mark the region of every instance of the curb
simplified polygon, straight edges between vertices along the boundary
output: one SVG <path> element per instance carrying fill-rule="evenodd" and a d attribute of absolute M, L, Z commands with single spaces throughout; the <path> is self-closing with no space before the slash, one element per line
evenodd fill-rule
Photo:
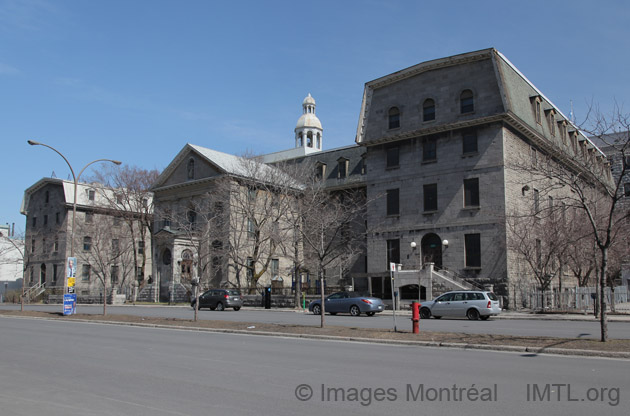
<path fill-rule="evenodd" d="M 601 351 L 555 348 L 538 348 L 521 346 L 474 344 L 446 342 L 378 339 L 357 337 L 348 337 L 327 335 L 305 334 L 297 334 L 267 331 L 251 331 L 235 329 L 208 328 L 173 325 L 149 324 L 134 322 L 108 321 L 78 319 L 71 319 L 63 322 L 73 322 L 149 328 L 170 329 L 198 332 L 219 333 L 243 335 L 249 335 L 303 339 L 369 343 L 390 345 L 446 348 L 453 349 L 495 351 L 525 353 L 529 353 L 534 356 L 540 354 L 602 358 L 630 359 L 630 352 Z M 0 317 L 11 318 L 58 321 L 64 321 L 60 318 L 34 317 L 7 315 L 0 314 Z"/>

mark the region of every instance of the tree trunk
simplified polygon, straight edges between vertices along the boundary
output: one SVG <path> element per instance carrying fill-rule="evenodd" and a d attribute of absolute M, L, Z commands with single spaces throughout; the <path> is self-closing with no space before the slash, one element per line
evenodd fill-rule
<path fill-rule="evenodd" d="M 321 325 L 320 323 L 321 328 L 324 328 L 325 324 L 325 300 L 324 279 L 324 274 L 322 269 L 322 265 L 320 263 L 319 273 L 320 289 L 321 311 L 320 319 L 321 321 Z"/>
<path fill-rule="evenodd" d="M 601 342 L 606 342 L 608 338 L 607 318 L 606 305 L 605 289 L 606 285 L 606 280 L 607 258 L 608 253 L 606 248 L 602 248 L 602 261 L 600 277 L 600 322 L 601 338 Z"/>

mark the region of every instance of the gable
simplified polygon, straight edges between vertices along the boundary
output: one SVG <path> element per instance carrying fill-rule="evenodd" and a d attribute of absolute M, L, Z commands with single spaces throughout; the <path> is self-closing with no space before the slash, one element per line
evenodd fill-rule
<path fill-rule="evenodd" d="M 213 177 L 221 174 L 218 168 L 196 152 L 190 150 L 179 158 L 174 166 L 170 166 L 170 171 L 167 177 L 160 181 L 160 186 L 171 186 Z"/>

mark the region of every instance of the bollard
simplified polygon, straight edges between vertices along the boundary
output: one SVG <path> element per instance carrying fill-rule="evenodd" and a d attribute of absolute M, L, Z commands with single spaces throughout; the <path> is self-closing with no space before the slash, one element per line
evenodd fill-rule
<path fill-rule="evenodd" d="M 419 327 L 420 313 L 419 313 L 421 305 L 420 303 L 413 301 L 411 307 L 412 305 L 412 332 L 415 334 L 419 334 Z"/>

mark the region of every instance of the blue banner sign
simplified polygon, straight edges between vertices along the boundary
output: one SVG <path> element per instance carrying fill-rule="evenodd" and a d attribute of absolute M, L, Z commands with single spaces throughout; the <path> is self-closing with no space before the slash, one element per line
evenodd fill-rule
<path fill-rule="evenodd" d="M 63 315 L 71 315 L 76 313 L 76 294 L 64 294 L 63 313 Z"/>

